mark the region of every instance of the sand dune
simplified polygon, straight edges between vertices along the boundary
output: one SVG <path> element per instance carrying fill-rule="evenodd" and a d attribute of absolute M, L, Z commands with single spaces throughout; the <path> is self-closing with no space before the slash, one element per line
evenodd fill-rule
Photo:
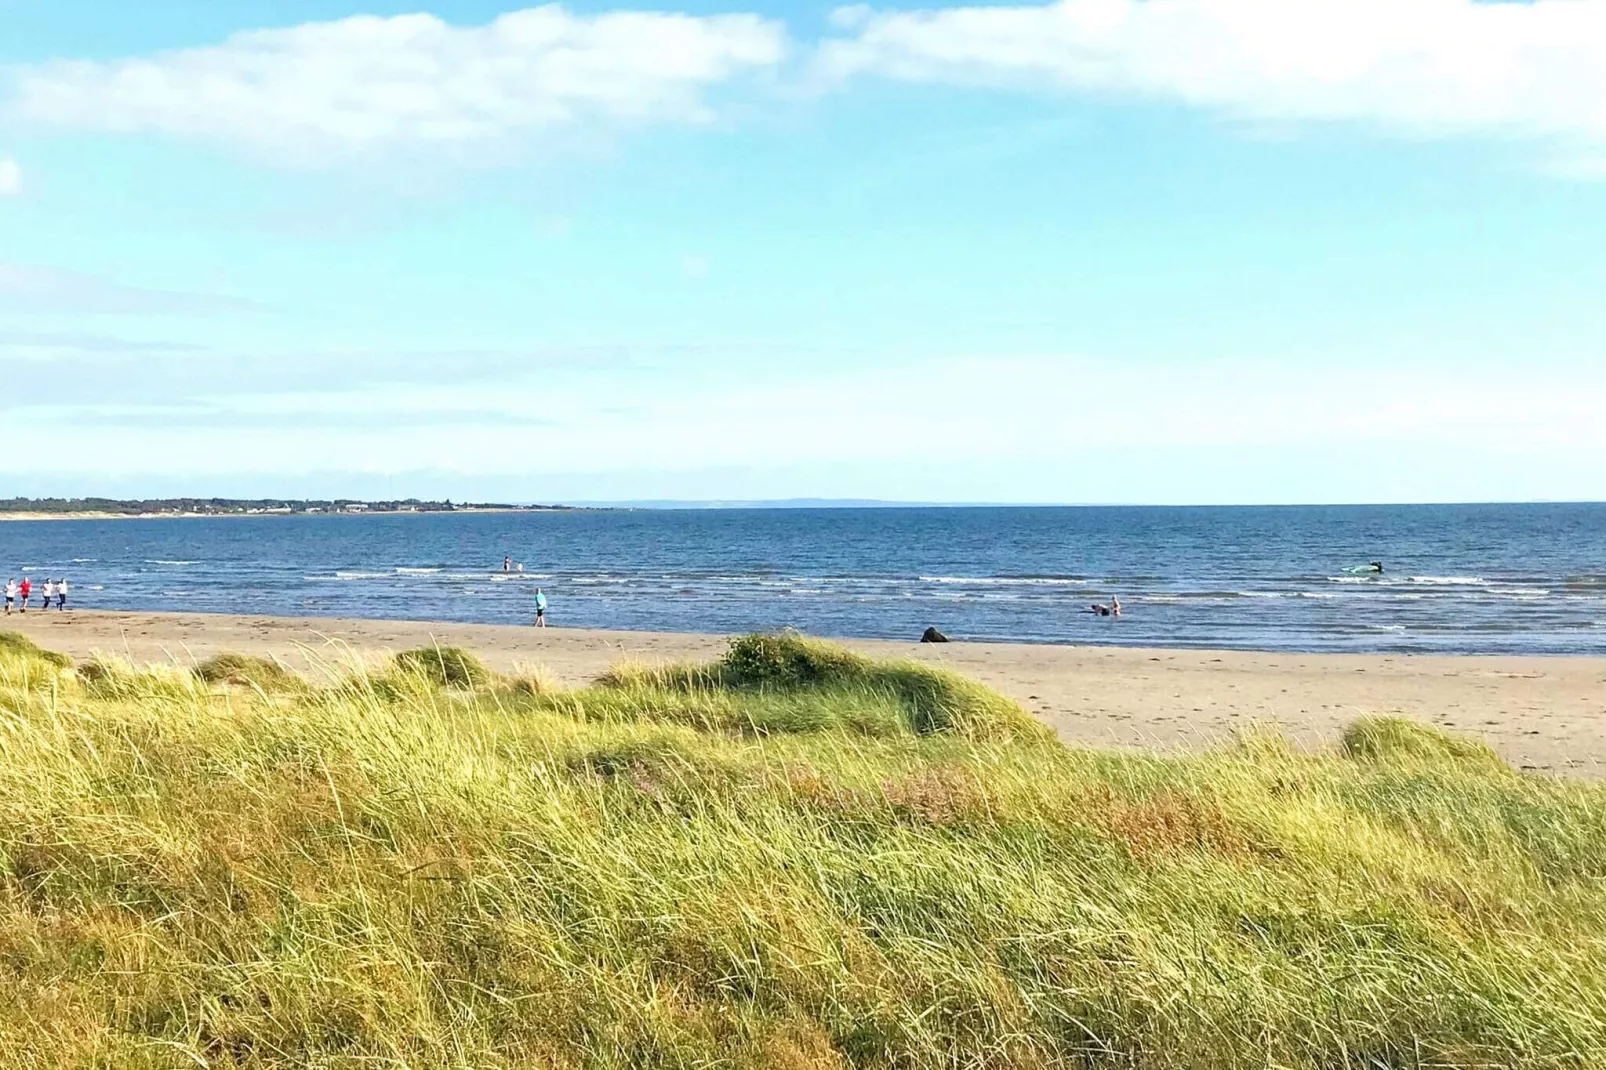
<path fill-rule="evenodd" d="M 1009 694 L 1056 729 L 1068 743 L 1192 750 L 1223 740 L 1240 726 L 1262 719 L 1282 723 L 1304 745 L 1320 747 L 1357 716 L 1380 713 L 1399 714 L 1484 738 L 1521 769 L 1591 776 L 1606 774 L 1606 658 L 1338 655 L 957 643 L 940 646 L 854 639 L 846 644 L 876 656 L 905 656 L 947 664 Z M 87 611 L 39 613 L 9 616 L 0 627 L 21 630 L 45 646 L 81 657 L 98 650 L 125 654 L 139 661 L 198 659 L 220 651 L 272 654 L 304 667 L 311 656 L 338 660 L 347 651 L 400 650 L 436 641 L 471 648 L 499 669 L 521 662 L 539 663 L 568 683 L 583 684 L 616 661 L 704 659 L 719 655 L 726 641 L 720 636 L 394 621 Z"/>

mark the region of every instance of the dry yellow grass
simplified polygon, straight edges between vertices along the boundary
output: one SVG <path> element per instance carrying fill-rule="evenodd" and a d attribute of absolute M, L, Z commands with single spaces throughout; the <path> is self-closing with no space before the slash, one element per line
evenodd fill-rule
<path fill-rule="evenodd" d="M 815 645 L 752 639 L 715 667 L 625 674 L 579 692 L 484 678 L 467 688 L 424 671 L 349 672 L 335 685 L 281 693 L 205 681 L 174 668 L 77 671 L 0 643 L 0 1065 L 130 1067 L 1263 1067 L 1592 1067 L 1606 1062 L 1606 788 L 1519 776 L 1479 748 L 1401 721 L 1358 725 L 1339 754 L 1302 755 L 1268 732 L 1202 758 L 1163 758 L 1062 748 L 1009 703 L 947 673 L 843 658 Z"/>

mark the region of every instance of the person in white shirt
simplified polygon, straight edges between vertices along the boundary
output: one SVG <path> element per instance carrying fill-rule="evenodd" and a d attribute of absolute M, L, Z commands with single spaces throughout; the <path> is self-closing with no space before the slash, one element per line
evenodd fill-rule
<path fill-rule="evenodd" d="M 66 606 L 69 588 L 67 579 L 64 577 L 57 582 L 57 605 L 58 611 L 64 611 Z"/>
<path fill-rule="evenodd" d="M 54 580 L 47 578 L 42 589 L 42 610 L 47 610 L 49 609 L 56 590 Z"/>
<path fill-rule="evenodd" d="M 5 614 L 10 615 L 18 595 L 18 586 L 14 577 L 9 579 L 4 588 Z"/>

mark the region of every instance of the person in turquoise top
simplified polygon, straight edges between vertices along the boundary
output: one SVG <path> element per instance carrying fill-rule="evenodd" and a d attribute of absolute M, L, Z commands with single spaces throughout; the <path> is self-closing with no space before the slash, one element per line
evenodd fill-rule
<path fill-rule="evenodd" d="M 535 595 L 536 614 L 535 627 L 546 627 L 546 622 L 547 598 L 541 588 L 537 587 Z"/>

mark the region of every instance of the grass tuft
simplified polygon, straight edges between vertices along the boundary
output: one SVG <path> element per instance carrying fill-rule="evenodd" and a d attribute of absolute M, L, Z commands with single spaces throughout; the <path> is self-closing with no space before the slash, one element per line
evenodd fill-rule
<path fill-rule="evenodd" d="M 396 654 L 395 663 L 401 671 L 421 678 L 436 686 L 469 689 L 483 687 L 494 681 L 495 675 L 476 655 L 457 647 L 430 646 Z"/>
<path fill-rule="evenodd" d="M 1363 761 L 1428 764 L 1445 762 L 1466 763 L 1496 769 L 1507 769 L 1507 765 L 1488 745 L 1480 740 L 1459 736 L 1402 717 L 1368 717 L 1351 724 L 1342 737 L 1343 750 L 1351 757 Z"/>
<path fill-rule="evenodd" d="M 755 634 L 734 638 L 717 668 L 720 680 L 727 686 L 750 689 L 790 689 L 818 687 L 861 680 L 871 668 L 870 660 L 834 644 L 784 632 L 769 634 Z"/>
<path fill-rule="evenodd" d="M 303 679 L 277 661 L 263 657 L 230 653 L 224 653 L 208 658 L 195 667 L 195 675 L 209 683 L 252 687 L 267 693 L 301 691 L 307 685 Z"/>
<path fill-rule="evenodd" d="M 98 654 L 77 666 L 77 674 L 87 691 L 96 698 L 120 701 L 134 701 L 144 699 L 172 699 L 185 700 L 206 692 L 201 682 L 188 671 L 176 665 L 162 663 L 140 666 L 114 655 Z"/>
<path fill-rule="evenodd" d="M 955 672 L 916 662 L 876 662 L 831 643 L 787 633 L 752 635 L 734 638 L 725 657 L 709 665 L 623 663 L 597 681 L 603 687 L 627 691 L 718 693 L 751 696 L 812 696 L 820 700 L 814 710 L 793 706 L 799 724 L 840 725 L 844 719 L 821 711 L 863 711 L 870 706 L 897 705 L 908 728 L 919 735 L 950 734 L 977 741 L 1049 740 L 1051 733 L 1013 701 Z M 881 717 L 852 716 L 850 722 L 866 729 L 880 725 Z M 763 707 L 746 697 L 744 708 Z"/>
<path fill-rule="evenodd" d="M 563 690 L 560 680 L 546 666 L 536 663 L 520 662 L 515 665 L 512 673 L 504 677 L 502 683 L 507 690 L 515 695 L 534 696 L 553 695 Z"/>
<path fill-rule="evenodd" d="M 31 659 L 39 661 L 58 669 L 72 668 L 72 659 L 66 655 L 41 648 L 29 637 L 16 631 L 0 631 L 0 655 L 16 659 Z"/>

